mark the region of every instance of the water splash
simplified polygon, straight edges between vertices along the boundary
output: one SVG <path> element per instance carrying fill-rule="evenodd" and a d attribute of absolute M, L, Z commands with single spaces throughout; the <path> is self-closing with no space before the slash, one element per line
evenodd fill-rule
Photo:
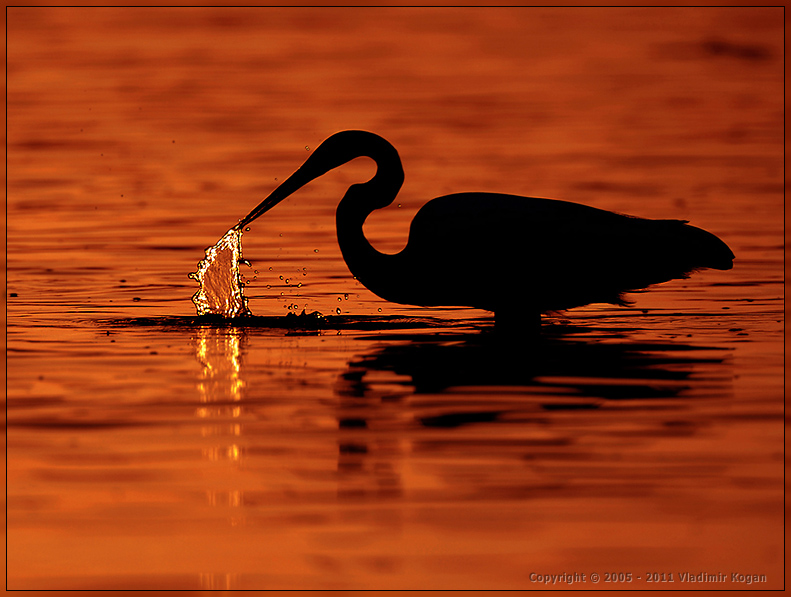
<path fill-rule="evenodd" d="M 198 263 L 198 270 L 187 275 L 201 284 L 199 290 L 193 295 L 192 300 L 196 307 L 198 315 L 218 315 L 230 318 L 252 315 L 247 305 L 248 301 L 243 292 L 244 287 L 239 270 L 239 263 L 249 264 L 242 256 L 241 238 L 242 230 L 238 228 L 232 228 L 213 246 L 205 249 L 205 258 Z"/>

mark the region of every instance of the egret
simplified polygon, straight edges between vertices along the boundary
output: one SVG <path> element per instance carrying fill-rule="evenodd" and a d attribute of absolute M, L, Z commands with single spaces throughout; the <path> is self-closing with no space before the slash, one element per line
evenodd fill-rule
<path fill-rule="evenodd" d="M 373 293 L 390 302 L 420 306 L 471 307 L 494 312 L 496 328 L 524 325 L 524 321 L 540 322 L 540 314 L 595 303 L 628 304 L 623 294 L 688 275 L 699 268 L 730 269 L 735 255 L 721 239 L 682 220 L 638 218 L 566 201 L 484 192 L 470 192 L 441 196 L 426 203 L 413 218 L 405 248 L 394 255 L 377 251 L 364 236 L 363 225 L 369 213 L 392 204 L 405 178 L 398 151 L 384 138 L 366 131 L 349 130 L 334 134 L 321 143 L 298 169 L 236 225 L 241 229 L 309 182 L 358 157 L 372 158 L 377 168 L 371 180 L 349 187 L 336 209 L 337 238 L 342 255 L 351 273 Z"/>

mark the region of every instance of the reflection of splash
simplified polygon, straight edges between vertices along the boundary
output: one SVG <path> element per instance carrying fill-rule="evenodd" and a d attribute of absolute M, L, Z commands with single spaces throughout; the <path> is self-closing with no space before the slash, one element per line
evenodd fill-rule
<path fill-rule="evenodd" d="M 201 400 L 206 406 L 198 408 L 197 415 L 202 418 L 219 417 L 229 414 L 233 417 L 239 417 L 242 408 L 237 404 L 241 399 L 241 391 L 244 385 L 241 375 L 241 359 L 244 330 L 239 328 L 222 328 L 202 327 L 197 330 L 196 355 L 202 366 L 200 380 L 198 384 Z"/>
<path fill-rule="evenodd" d="M 199 262 L 197 271 L 189 274 L 189 277 L 198 281 L 201 286 L 192 298 L 199 315 L 217 315 L 232 318 L 251 314 L 247 305 L 248 301 L 243 292 L 244 285 L 241 280 L 238 263 L 247 263 L 243 260 L 241 244 L 242 231 L 233 227 L 215 245 L 206 249 L 204 259 Z"/>
<path fill-rule="evenodd" d="M 226 573 L 200 573 L 199 578 L 201 588 L 205 590 L 230 590 L 238 585 L 238 574 Z"/>
<path fill-rule="evenodd" d="M 201 427 L 202 437 L 229 436 L 233 439 L 228 445 L 211 445 L 203 448 L 203 456 L 211 461 L 227 461 L 239 463 L 243 454 L 238 440 L 241 435 L 242 391 L 245 385 L 242 375 L 242 358 L 244 350 L 245 334 L 243 328 L 218 328 L 206 326 L 199 328 L 195 344 L 196 356 L 202 367 L 198 384 L 201 405 L 196 408 L 196 416 L 205 422 Z M 221 490 L 209 488 L 207 492 L 207 502 L 212 506 L 238 508 L 243 505 L 243 492 L 237 489 Z M 243 517 L 231 515 L 230 522 L 233 526 L 243 523 Z"/>

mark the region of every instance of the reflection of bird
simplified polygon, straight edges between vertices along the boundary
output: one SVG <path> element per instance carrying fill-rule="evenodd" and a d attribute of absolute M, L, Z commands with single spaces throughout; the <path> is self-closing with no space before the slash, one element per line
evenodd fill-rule
<path fill-rule="evenodd" d="M 734 256 L 726 244 L 714 235 L 679 220 L 652 220 L 632 217 L 569 202 L 491 193 L 462 193 L 438 197 L 421 208 L 411 224 L 407 246 L 398 254 L 383 254 L 372 247 L 363 234 L 363 224 L 370 212 L 391 204 L 405 179 L 396 149 L 380 136 L 364 131 L 342 131 L 326 139 L 298 169 L 237 225 L 243 227 L 315 178 L 358 157 L 372 157 L 378 168 L 369 182 L 351 186 L 338 205 L 336 215 L 337 236 L 342 254 L 352 274 L 372 292 L 391 302 L 425 306 L 465 306 L 494 311 L 497 326 L 536 321 L 542 312 L 569 308 L 595 302 L 624 304 L 623 293 L 684 276 L 699 268 L 731 269 Z"/>

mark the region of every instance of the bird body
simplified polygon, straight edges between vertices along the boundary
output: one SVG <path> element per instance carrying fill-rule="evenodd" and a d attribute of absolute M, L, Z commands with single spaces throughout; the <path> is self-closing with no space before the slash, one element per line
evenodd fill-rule
<path fill-rule="evenodd" d="M 332 169 L 362 155 L 373 158 L 378 168 L 370 182 L 352 185 L 337 206 L 336 223 L 339 246 L 351 273 L 372 292 L 391 302 L 423 306 L 464 306 L 494 311 L 497 322 L 539 317 L 541 313 L 601 302 L 625 304 L 624 293 L 640 290 L 650 285 L 685 277 L 699 268 L 731 269 L 733 256 L 727 245 L 714 235 L 679 220 L 653 220 L 624 215 L 566 201 L 483 192 L 450 194 L 431 200 L 420 209 L 411 223 L 407 245 L 399 254 L 383 254 L 372 247 L 363 234 L 363 222 L 372 211 L 391 204 L 403 183 L 403 170 L 396 150 L 383 137 L 362 131 L 344 131 L 327 138 L 305 163 L 237 225 L 246 225 L 305 184 Z"/>

